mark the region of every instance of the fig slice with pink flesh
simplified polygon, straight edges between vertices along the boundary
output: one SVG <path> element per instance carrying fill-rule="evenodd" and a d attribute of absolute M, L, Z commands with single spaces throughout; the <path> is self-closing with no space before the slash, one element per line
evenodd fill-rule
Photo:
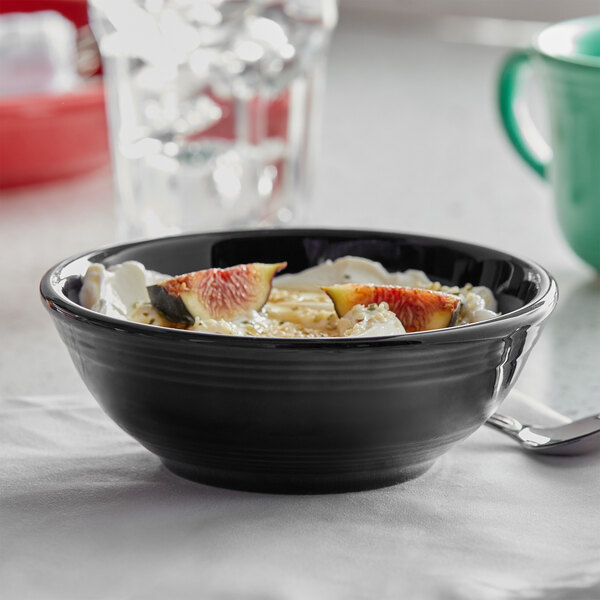
<path fill-rule="evenodd" d="M 398 317 L 407 332 L 423 331 L 444 328 L 450 326 L 456 319 L 460 305 L 460 299 L 455 295 L 418 288 L 382 285 L 349 283 L 324 287 L 321 288 L 333 301 L 336 312 L 339 317 L 343 316 L 356 305 L 364 305 L 379 304 L 384 301 L 389 305 L 389 309 Z"/>
<path fill-rule="evenodd" d="M 184 274 L 147 288 L 152 305 L 160 311 L 170 320 L 177 323 L 193 324 L 196 318 L 203 319 L 232 319 L 261 309 L 268 299 L 275 274 L 287 266 L 286 262 L 273 264 L 256 263 L 236 265 L 226 268 L 213 268 Z"/>

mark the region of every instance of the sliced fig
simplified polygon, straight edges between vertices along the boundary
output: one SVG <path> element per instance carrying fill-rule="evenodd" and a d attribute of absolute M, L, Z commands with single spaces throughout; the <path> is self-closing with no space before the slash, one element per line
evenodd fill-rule
<path fill-rule="evenodd" d="M 355 284 L 351 283 L 322 287 L 332 300 L 337 314 L 341 317 L 357 304 L 365 305 L 376 304 L 386 302 L 399 319 L 407 332 L 421 331 L 444 328 L 451 325 L 457 314 L 460 306 L 460 299 L 456 296 L 450 294 L 418 288 L 365 284 Z"/>
<path fill-rule="evenodd" d="M 267 300 L 271 289 L 272 280 L 275 274 L 287 266 L 286 262 L 272 264 L 257 263 L 238 265 L 224 269 L 214 268 L 184 274 L 147 288 L 152 305 L 173 322 L 193 324 L 196 317 L 200 319 L 231 319 L 255 310 L 260 310 Z"/>

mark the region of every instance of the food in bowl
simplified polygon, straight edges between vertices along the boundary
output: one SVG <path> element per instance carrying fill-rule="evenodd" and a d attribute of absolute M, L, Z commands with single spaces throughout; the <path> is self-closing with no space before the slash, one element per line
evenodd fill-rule
<path fill-rule="evenodd" d="M 79 299 L 83 306 L 101 313 L 141 323 L 198 332 L 246 336 L 299 338 L 391 336 L 474 323 L 498 316 L 497 303 L 490 289 L 484 286 L 447 286 L 431 281 L 423 271 L 414 269 L 390 273 L 378 262 L 356 256 L 345 256 L 334 261 L 330 260 L 297 273 L 275 276 L 288 265 L 284 262 L 271 264 L 257 263 L 238 265 L 223 269 L 207 269 L 173 277 L 149 270 L 137 261 L 129 261 L 106 268 L 101 264 L 90 265 L 83 277 Z"/>

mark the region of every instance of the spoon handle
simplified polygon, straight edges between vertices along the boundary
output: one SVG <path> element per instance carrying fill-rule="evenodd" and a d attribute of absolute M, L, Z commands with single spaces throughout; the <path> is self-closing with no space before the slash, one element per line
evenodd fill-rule
<path fill-rule="evenodd" d="M 498 413 L 493 413 L 488 419 L 486 423 L 512 436 L 517 436 L 524 426 L 518 421 L 515 418 L 506 416 Z"/>

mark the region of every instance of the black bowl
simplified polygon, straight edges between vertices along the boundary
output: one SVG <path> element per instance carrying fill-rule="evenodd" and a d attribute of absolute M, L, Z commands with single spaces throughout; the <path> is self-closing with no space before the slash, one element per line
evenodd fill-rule
<path fill-rule="evenodd" d="M 61 262 L 42 278 L 41 294 L 82 378 L 107 414 L 175 473 L 203 483 L 245 490 L 294 493 L 336 492 L 369 489 L 393 484 L 421 475 L 444 451 L 479 428 L 509 392 L 557 299 L 557 284 L 541 266 L 494 250 L 460 242 L 420 236 L 377 232 L 322 230 L 273 230 L 198 234 L 131 243 L 88 253 Z M 288 273 L 346 255 L 362 256 L 382 263 L 388 270 L 423 269 L 433 280 L 460 285 L 469 282 L 490 287 L 497 297 L 502 315 L 489 321 L 446 329 L 384 338 L 293 339 L 237 337 L 167 329 L 113 319 L 83 308 L 77 301 L 81 275 L 92 262 L 109 266 L 128 260 L 137 260 L 154 270 L 174 274 L 241 263 L 288 261 Z"/>

